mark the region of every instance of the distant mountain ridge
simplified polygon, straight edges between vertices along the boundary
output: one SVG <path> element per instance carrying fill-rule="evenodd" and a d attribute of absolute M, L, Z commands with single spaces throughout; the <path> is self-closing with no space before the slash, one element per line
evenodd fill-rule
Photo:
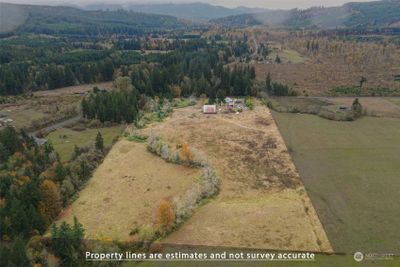
<path fill-rule="evenodd" d="M 385 0 L 381 1 L 348 3 L 341 6 L 324 8 L 325 7 L 314 7 L 303 10 L 298 9 L 286 10 L 276 10 L 259 13 L 234 15 L 223 18 L 214 19 L 212 22 L 228 26 L 240 26 L 263 25 L 290 27 L 306 27 L 330 28 L 353 27 L 400 27 L 400 0 Z"/>
<path fill-rule="evenodd" d="M 124 4 L 111 4 L 101 3 L 85 5 L 83 8 L 89 10 L 117 10 L 121 9 L 139 12 L 174 16 L 174 17 L 192 20 L 207 20 L 247 13 L 258 13 L 267 11 L 267 9 L 259 8 L 252 8 L 244 7 L 230 8 L 199 2 L 192 3 L 177 3 L 155 4 L 157 3 L 145 4 L 130 3 Z"/>

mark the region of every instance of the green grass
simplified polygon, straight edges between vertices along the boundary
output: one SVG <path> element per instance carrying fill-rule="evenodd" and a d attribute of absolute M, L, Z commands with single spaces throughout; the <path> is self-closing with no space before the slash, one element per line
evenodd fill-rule
<path fill-rule="evenodd" d="M 400 90 L 397 88 L 374 88 L 364 87 L 360 88 L 359 86 L 340 86 L 334 88 L 329 91 L 332 96 L 396 96 L 400 95 Z"/>
<path fill-rule="evenodd" d="M 135 266 L 142 267 L 156 267 L 160 266 L 167 267 L 179 267 L 194 266 L 198 267 L 207 266 L 219 266 L 223 267 L 227 266 L 238 267 L 264 267 L 268 266 L 289 267 L 341 267 L 377 267 L 375 266 L 384 267 L 394 267 L 399 266 L 400 260 L 397 256 L 392 260 L 365 260 L 361 263 L 355 261 L 352 255 L 331 255 L 317 254 L 314 261 L 305 262 L 287 261 L 276 261 L 272 262 L 264 261 L 257 262 L 243 261 L 234 262 L 212 261 L 201 261 L 193 262 L 183 261 L 179 262 L 175 261 L 161 262 L 152 262 L 150 261 L 138 263 L 130 262 L 126 262 L 121 266 L 126 267 L 131 267 Z M 192 249 L 190 250 L 184 250 L 184 252 L 198 252 L 198 249 Z M 254 251 L 252 252 L 264 253 L 268 251 Z M 220 248 L 217 252 L 224 252 Z M 244 251 L 245 254 L 250 251 Z"/>
<path fill-rule="evenodd" d="M 131 135 L 133 136 L 128 136 L 127 139 L 129 141 L 141 143 L 145 143 L 146 142 L 148 137 L 147 136 L 135 135 Z"/>
<path fill-rule="evenodd" d="M 292 153 L 293 158 L 308 192 L 323 224 L 334 250 L 338 252 L 400 252 L 400 204 L 399 200 L 400 184 L 400 119 L 365 117 L 353 122 L 339 122 L 322 119 L 315 115 L 279 113 L 273 112 L 274 116 L 288 148 Z"/>
<path fill-rule="evenodd" d="M 104 146 L 110 145 L 115 137 L 119 136 L 123 129 L 123 126 L 113 126 L 113 127 L 90 129 L 89 128 L 83 131 L 75 131 L 71 129 L 65 128 L 61 128 L 51 133 L 46 137 L 51 143 L 59 154 L 62 161 L 66 161 L 69 160 L 74 150 L 75 144 L 79 147 L 94 145 L 93 144 L 98 131 L 102 134 L 104 141 Z"/>
<path fill-rule="evenodd" d="M 194 105 L 197 103 L 193 101 L 188 100 L 190 99 L 184 98 L 180 98 L 178 99 L 174 99 L 172 103 L 172 106 L 175 108 L 182 108 Z"/>
<path fill-rule="evenodd" d="M 318 98 L 304 97 L 275 97 L 269 99 L 272 103 L 273 109 L 280 112 L 303 113 L 317 114 L 321 111 L 322 107 L 325 107 L 332 104 L 324 100 Z"/>
<path fill-rule="evenodd" d="M 274 61 L 278 54 L 282 61 L 282 63 L 292 62 L 290 63 L 296 64 L 303 63 L 305 62 L 307 58 L 298 53 L 297 51 L 288 49 L 284 49 L 282 50 L 276 51 L 272 51 L 268 56 L 269 59 Z"/>

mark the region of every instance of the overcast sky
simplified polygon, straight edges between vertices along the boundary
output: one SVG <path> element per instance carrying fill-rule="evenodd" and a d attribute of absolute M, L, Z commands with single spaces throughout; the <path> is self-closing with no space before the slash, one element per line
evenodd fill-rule
<path fill-rule="evenodd" d="M 134 0 L 67 0 L 4 0 L 0 0 L 0 2 L 20 3 L 41 4 L 47 4 L 58 5 L 63 4 L 84 5 L 88 3 L 98 2 L 115 3 L 150 3 L 155 2 L 159 3 L 192 2 L 207 2 L 216 5 L 231 7 L 243 6 L 254 7 L 261 7 L 275 9 L 303 8 L 314 6 L 337 6 L 347 2 L 364 2 L 370 0 L 300 0 L 196 0 Z"/>

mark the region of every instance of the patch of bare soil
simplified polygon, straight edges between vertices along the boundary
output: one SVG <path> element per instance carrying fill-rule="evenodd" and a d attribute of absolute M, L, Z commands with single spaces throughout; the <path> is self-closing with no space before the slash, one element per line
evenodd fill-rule
<path fill-rule="evenodd" d="M 141 131 L 146 134 L 154 133 L 160 135 L 174 145 L 185 143 L 204 152 L 207 159 L 216 170 L 221 180 L 221 192 L 217 197 L 198 209 L 194 215 L 178 230 L 166 238 L 165 242 L 169 243 L 199 245 L 297 250 L 332 251 L 329 241 L 305 190 L 283 140 L 269 110 L 257 104 L 254 111 L 247 110 L 239 114 L 202 115 L 200 106 L 191 107 L 175 110 L 172 116 L 163 122 L 153 125 Z"/>

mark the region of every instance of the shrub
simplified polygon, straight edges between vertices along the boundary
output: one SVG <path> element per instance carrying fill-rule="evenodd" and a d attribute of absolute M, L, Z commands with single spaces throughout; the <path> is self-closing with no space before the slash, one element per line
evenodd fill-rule
<path fill-rule="evenodd" d="M 91 120 L 85 125 L 89 128 L 98 128 L 102 127 L 102 124 L 100 120 L 96 119 L 93 119 Z"/>
<path fill-rule="evenodd" d="M 360 103 L 358 98 L 357 98 L 353 101 L 352 106 L 352 111 L 355 118 L 358 118 L 362 116 L 363 114 L 363 109 L 361 104 Z"/>
<path fill-rule="evenodd" d="M 171 226 L 172 216 L 177 224 L 182 223 L 184 219 L 191 215 L 193 211 L 203 198 L 204 199 L 219 193 L 220 181 L 215 172 L 209 165 L 200 152 L 194 149 L 190 149 L 189 144 L 183 144 L 179 151 L 171 152 L 170 147 L 158 137 L 154 135 L 150 135 L 148 139 L 148 150 L 160 156 L 168 162 L 188 164 L 191 166 L 201 167 L 203 171 L 198 182 L 196 183 L 182 195 L 173 199 L 172 204 L 165 200 L 162 200 L 159 208 L 158 217 L 162 232 L 168 231 Z"/>
<path fill-rule="evenodd" d="M 190 163 L 191 162 L 193 161 L 193 155 L 189 146 L 186 142 L 184 145 L 183 143 L 180 153 L 180 158 L 182 161 L 186 161 Z"/>
<path fill-rule="evenodd" d="M 201 192 L 200 185 L 196 183 L 181 196 L 173 199 L 173 204 L 176 216 L 176 223 L 179 224 L 183 222 L 185 218 L 191 215 L 197 204 L 201 199 Z"/>
<path fill-rule="evenodd" d="M 161 146 L 161 150 L 160 154 L 161 158 L 163 158 L 165 160 L 169 160 L 170 156 L 169 146 L 166 144 L 164 144 Z"/>
<path fill-rule="evenodd" d="M 252 97 L 246 97 L 245 102 L 246 107 L 247 107 L 251 110 L 255 109 L 254 108 L 254 101 Z"/>
<path fill-rule="evenodd" d="M 220 185 L 220 181 L 215 172 L 211 167 L 208 166 L 203 168 L 203 173 L 201 177 L 201 182 L 200 182 L 202 194 L 202 198 L 207 198 L 212 196 L 218 192 L 219 190 Z"/>
<path fill-rule="evenodd" d="M 140 242 L 141 241 L 152 241 L 155 236 L 155 232 L 152 226 L 150 225 L 142 225 L 144 226 L 140 227 L 138 234 Z"/>

